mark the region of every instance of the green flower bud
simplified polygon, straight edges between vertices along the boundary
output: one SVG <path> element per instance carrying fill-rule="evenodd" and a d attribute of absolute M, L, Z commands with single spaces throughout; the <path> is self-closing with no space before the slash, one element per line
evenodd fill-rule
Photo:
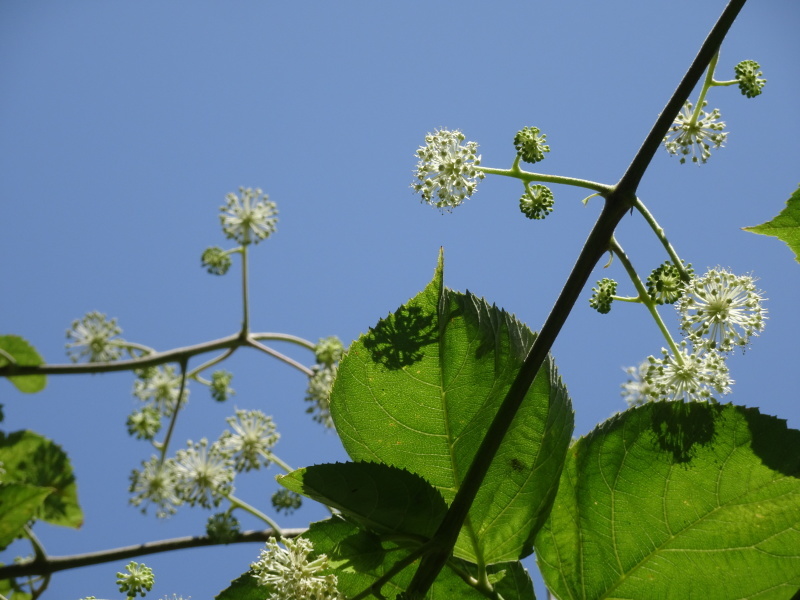
<path fill-rule="evenodd" d="M 744 60 L 737 64 L 734 68 L 735 73 L 741 93 L 747 97 L 752 98 L 762 93 L 762 90 L 767 80 L 759 78 L 762 74 L 759 63 L 751 60 Z"/>
<path fill-rule="evenodd" d="M 229 387 L 233 377 L 232 373 L 223 370 L 219 370 L 212 373 L 210 388 L 212 398 L 218 402 L 223 402 L 236 393 L 231 387 Z"/>
<path fill-rule="evenodd" d="M 344 351 L 344 346 L 337 336 L 331 336 L 329 337 L 320 339 L 314 349 L 317 363 L 328 367 L 340 361 L 343 355 Z"/>
<path fill-rule="evenodd" d="M 553 210 L 554 198 L 552 191 L 545 185 L 526 185 L 526 191 L 520 199 L 520 209 L 523 214 L 530 219 L 538 220 L 543 219 Z"/>
<path fill-rule="evenodd" d="M 613 297 L 616 292 L 617 282 L 612 279 L 604 278 L 598 282 L 597 288 L 592 288 L 593 294 L 589 301 L 590 306 L 602 314 L 607 314 L 610 310 Z"/>
<path fill-rule="evenodd" d="M 202 266 L 205 267 L 208 273 L 216 275 L 223 275 L 231 268 L 232 262 L 229 253 L 218 247 L 210 247 L 203 251 L 201 258 Z"/>
<path fill-rule="evenodd" d="M 287 489 L 281 489 L 274 493 L 271 499 L 273 507 L 278 513 L 283 512 L 287 515 L 291 514 L 302 505 L 302 497 L 298 494 Z"/>
<path fill-rule="evenodd" d="M 153 440 L 155 436 L 159 431 L 161 427 L 161 416 L 159 411 L 155 406 L 147 405 L 140 410 L 132 412 L 127 419 L 128 434 L 138 439 Z"/>
<path fill-rule="evenodd" d="M 681 276 L 681 272 L 674 263 L 667 261 L 651 272 L 647 279 L 646 285 L 649 296 L 658 304 L 672 304 L 679 299 L 682 293 L 683 283 Z M 693 270 L 690 265 L 686 265 L 685 269 L 689 275 L 693 274 Z"/>
<path fill-rule="evenodd" d="M 127 573 L 117 573 L 117 582 L 120 592 L 126 594 L 130 598 L 134 598 L 138 595 L 145 596 L 146 592 L 152 589 L 154 582 L 154 575 L 152 570 L 143 563 L 137 563 L 133 561 L 126 566 Z"/>
<path fill-rule="evenodd" d="M 232 515 L 228 513 L 218 513 L 209 517 L 206 526 L 207 535 L 215 542 L 222 543 L 229 543 L 237 539 L 241 533 L 239 521 Z"/>
<path fill-rule="evenodd" d="M 544 159 L 544 153 L 551 151 L 549 146 L 545 144 L 546 138 L 545 134 L 539 136 L 540 130 L 535 127 L 525 127 L 516 133 L 514 140 L 514 144 L 520 157 L 524 162 L 531 163 L 535 163 Z"/>

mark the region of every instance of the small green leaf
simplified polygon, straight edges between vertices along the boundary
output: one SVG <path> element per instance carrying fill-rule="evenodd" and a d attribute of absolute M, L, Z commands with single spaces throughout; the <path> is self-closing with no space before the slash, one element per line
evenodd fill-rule
<path fill-rule="evenodd" d="M 5 354 L 10 356 L 17 365 L 24 366 L 36 366 L 45 362 L 35 349 L 22 337 L 14 335 L 1 335 L 0 340 L 0 368 L 11 363 Z M 9 381 L 20 391 L 26 393 L 34 393 L 43 390 L 46 385 L 46 375 L 26 375 L 24 376 L 8 376 Z"/>
<path fill-rule="evenodd" d="M 4 483 L 15 483 L 28 484 L 42 488 L 51 488 L 52 493 L 46 498 L 35 517 L 52 524 L 77 528 L 83 523 L 83 516 L 77 500 L 77 488 L 71 465 L 67 456 L 60 447 L 48 439 L 31 431 L 19 431 L 10 434 L 0 433 L 0 460 L 5 470 L 3 478 Z"/>
<path fill-rule="evenodd" d="M 800 188 L 799 186 L 786 203 L 785 208 L 774 218 L 770 221 L 756 226 L 742 228 L 746 231 L 758 234 L 773 236 L 785 242 L 794 253 L 796 262 L 800 262 Z"/>
<path fill-rule="evenodd" d="M 536 336 L 512 316 L 472 294 L 452 292 L 444 287 L 441 257 L 429 286 L 354 342 L 341 362 L 331 395 L 331 413 L 337 430 L 352 460 L 381 462 L 414 472 L 436 487 L 448 503 L 454 498 L 483 438 Z M 573 414 L 566 390 L 561 382 L 552 359 L 548 358 L 535 380 L 507 434 L 473 504 L 454 550 L 457 557 L 483 564 L 518 560 L 531 552 L 533 536 L 546 517 L 556 489 L 573 428 Z"/>
<path fill-rule="evenodd" d="M 800 587 L 800 431 L 786 428 L 786 422 L 743 406 L 670 402 L 648 404 L 627 411 L 605 422 L 571 446 L 551 516 L 536 538 L 536 555 L 546 584 L 559 598 L 676 598 L 786 600 Z"/>
<path fill-rule="evenodd" d="M 2 580 L 0 583 L 0 593 L 9 600 L 32 600 L 32 594 L 20 590 L 18 586 L 12 584 L 12 580 Z"/>
<path fill-rule="evenodd" d="M 33 518 L 46 498 L 54 491 L 53 489 L 19 483 L 0 483 L 0 549 L 4 548 L 22 534 L 24 526 Z"/>
<path fill-rule="evenodd" d="M 421 477 L 399 468 L 377 463 L 338 463 L 317 465 L 301 469 L 277 478 L 279 483 L 290 490 L 299 493 L 337 509 L 356 520 L 364 526 L 379 533 L 409 534 L 426 538 L 432 537 L 447 509 L 441 494 Z"/>

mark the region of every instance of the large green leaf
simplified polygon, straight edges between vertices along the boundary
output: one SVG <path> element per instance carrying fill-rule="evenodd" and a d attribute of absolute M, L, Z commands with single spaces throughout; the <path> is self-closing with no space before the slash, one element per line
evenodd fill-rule
<path fill-rule="evenodd" d="M 716 600 L 751 598 L 789 600 L 800 584 L 800 431 L 787 429 L 785 422 L 746 407 L 700 403 L 652 403 L 624 412 L 601 425 L 570 448 L 559 491 L 549 519 L 536 538 L 536 553 L 546 584 L 560 599 L 669 598 Z"/>
<path fill-rule="evenodd" d="M 70 461 L 61 448 L 50 440 L 31 431 L 19 431 L 10 434 L 0 433 L 0 460 L 5 470 L 3 482 L 23 483 L 44 488 L 52 488 L 52 493 L 46 498 L 35 517 L 53 524 L 78 528 L 83 523 L 83 516 L 77 500 L 77 488 Z"/>
<path fill-rule="evenodd" d="M 354 342 L 341 362 L 331 397 L 331 414 L 346 450 L 354 460 L 381 462 L 415 472 L 436 487 L 448 503 L 453 499 L 498 408 L 536 336 L 511 315 L 468 293 L 458 293 L 444 288 L 441 254 L 433 279 L 423 291 Z M 470 561 L 487 564 L 518 559 L 530 553 L 534 536 L 547 514 L 554 495 L 573 427 L 571 403 L 549 357 L 528 393 L 484 481 L 456 545 L 455 555 Z"/>
<path fill-rule="evenodd" d="M 10 362 L 4 353 L 10 356 L 18 366 L 34 366 L 42 364 L 43 360 L 33 346 L 20 336 L 12 335 L 1 335 L 0 340 L 0 367 L 6 366 Z M 20 392 L 31 393 L 39 392 L 46 387 L 46 375 L 26 375 L 24 376 L 11 376 L 7 378 Z"/>
<path fill-rule="evenodd" d="M 758 234 L 773 236 L 785 242 L 794 253 L 796 262 L 800 262 L 800 186 L 792 195 L 786 203 L 785 208 L 775 217 L 771 221 L 755 226 L 743 228 L 744 230 Z"/>
<path fill-rule="evenodd" d="M 16 483 L 0 483 L 0 550 L 22 534 L 24 526 L 35 516 L 43 502 L 55 490 L 32 485 Z"/>
<path fill-rule="evenodd" d="M 338 463 L 318 465 L 297 470 L 277 478 L 284 487 L 335 508 L 372 530 L 381 533 L 406 534 L 428 538 L 432 537 L 446 511 L 446 505 L 439 492 L 419 476 L 399 468 L 377 463 Z"/>

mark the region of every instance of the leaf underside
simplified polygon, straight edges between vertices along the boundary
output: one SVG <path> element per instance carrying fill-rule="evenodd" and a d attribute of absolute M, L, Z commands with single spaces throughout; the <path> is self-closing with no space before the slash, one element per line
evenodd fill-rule
<path fill-rule="evenodd" d="M 742 598 L 789 600 L 800 586 L 800 431 L 787 429 L 785 422 L 741 406 L 698 403 L 652 403 L 622 413 L 571 446 L 550 518 L 536 539 L 536 554 L 546 584 L 560 599 L 643 598 L 696 598 L 706 600 Z"/>
<path fill-rule="evenodd" d="M 771 221 L 755 226 L 742 228 L 746 231 L 758 234 L 773 236 L 785 242 L 794 253 L 796 262 L 800 262 L 800 188 L 799 186 L 786 203 L 784 209 L 775 217 Z"/>

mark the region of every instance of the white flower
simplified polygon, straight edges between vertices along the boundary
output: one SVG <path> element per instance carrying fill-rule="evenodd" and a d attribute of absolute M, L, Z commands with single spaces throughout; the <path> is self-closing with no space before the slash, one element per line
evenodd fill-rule
<path fill-rule="evenodd" d="M 411 186 L 416 192 L 421 194 L 424 201 L 441 209 L 450 210 L 475 193 L 478 181 L 484 178 L 485 174 L 478 168 L 482 159 L 477 153 L 477 143 L 471 141 L 462 146 L 465 136 L 458 130 L 453 131 L 439 129 L 425 137 L 426 145 L 419 148 L 416 153 L 419 160 L 415 173 L 416 181 Z"/>
<path fill-rule="evenodd" d="M 260 585 L 269 587 L 270 593 L 266 600 L 343 600 L 343 596 L 336 590 L 337 579 L 334 574 L 321 574 L 330 567 L 326 554 L 320 554 L 313 560 L 309 560 L 309 555 L 313 550 L 313 544 L 305 538 L 299 537 L 294 539 L 281 539 L 285 549 L 280 546 L 275 538 L 269 539 L 257 562 L 251 564 L 252 573 Z"/>
<path fill-rule="evenodd" d="M 680 163 L 685 163 L 687 155 L 692 154 L 692 162 L 700 162 L 705 163 L 711 154 L 710 150 L 712 143 L 715 148 L 722 147 L 728 135 L 724 130 L 726 123 L 717 120 L 721 117 L 719 110 L 715 108 L 710 114 L 700 109 L 695 119 L 692 102 L 686 101 L 683 110 L 679 113 L 664 139 L 664 143 L 668 152 L 673 155 L 681 155 Z M 707 102 L 703 102 L 704 107 Z"/>
<path fill-rule="evenodd" d="M 259 469 L 262 465 L 266 467 L 272 462 L 272 454 L 271 449 L 279 439 L 279 435 L 276 431 L 275 425 L 271 417 L 258 410 L 236 410 L 236 416 L 227 418 L 228 424 L 233 428 L 234 432 L 225 431 L 220 438 L 220 444 L 223 449 L 233 454 L 236 471 L 248 471 L 252 469 Z"/>
<path fill-rule="evenodd" d="M 156 507 L 156 515 L 160 518 L 166 518 L 176 512 L 176 507 L 182 504 L 182 500 L 178 496 L 176 492 L 176 478 L 173 461 L 169 459 L 162 462 L 158 457 L 154 456 L 147 462 L 143 462 L 141 471 L 133 471 L 130 478 L 131 482 L 129 491 L 133 494 L 130 503 L 136 506 L 144 505 L 142 512 L 146 512 L 147 505 L 151 504 Z"/>
<path fill-rule="evenodd" d="M 722 352 L 729 352 L 735 347 L 746 348 L 751 338 L 764 329 L 767 311 L 762 307 L 763 298 L 760 291 L 756 289 L 753 278 L 749 276 L 737 276 L 722 268 L 710 269 L 703 277 L 694 277 L 684 288 L 683 293 L 676 306 L 681 315 L 681 327 L 689 339 L 696 345 L 704 345 Z"/>
<path fill-rule="evenodd" d="M 634 406 L 642 404 L 652 399 L 653 393 L 651 384 L 644 380 L 644 376 L 650 366 L 650 362 L 646 359 L 637 367 L 629 367 L 623 370 L 628 374 L 629 378 L 626 382 L 621 385 L 623 398 L 629 406 Z"/>
<path fill-rule="evenodd" d="M 662 359 L 657 359 L 651 355 L 648 359 L 649 363 L 644 373 L 640 370 L 641 384 L 640 391 L 646 391 L 646 400 L 697 401 L 705 401 L 713 399 L 715 394 L 723 395 L 730 392 L 730 386 L 734 381 L 730 379 L 724 357 L 716 351 L 704 348 L 697 350 L 690 350 L 687 343 L 682 341 L 678 356 L 669 353 L 666 349 L 662 349 Z"/>
<path fill-rule="evenodd" d="M 218 443 L 211 444 L 204 438 L 198 443 L 188 442 L 188 448 L 180 450 L 176 453 L 175 462 L 176 489 L 179 497 L 184 501 L 193 506 L 199 504 L 206 508 L 217 506 L 224 497 L 232 491 L 232 484 L 235 474 L 233 467 L 233 462 L 228 452 L 223 450 Z"/>
<path fill-rule="evenodd" d="M 233 193 L 226 194 L 226 205 L 221 207 L 220 219 L 225 235 L 242 245 L 259 242 L 269 237 L 276 230 L 277 218 L 277 207 L 275 203 L 268 200 L 268 195 L 264 194 L 261 189 L 255 189 L 239 187 L 241 198 Z"/>
<path fill-rule="evenodd" d="M 170 417 L 177 408 L 181 385 L 182 376 L 178 374 L 173 366 L 167 365 L 161 367 L 150 367 L 137 372 L 139 378 L 134 383 L 133 395 L 145 402 L 149 402 L 153 406 L 165 417 Z M 188 400 L 189 390 L 185 385 L 181 402 L 185 404 Z"/>
<path fill-rule="evenodd" d="M 306 412 L 311 413 L 315 413 L 313 419 L 327 427 L 333 427 L 334 425 L 330 413 L 330 396 L 332 388 L 338 369 L 338 363 L 330 366 L 315 365 L 312 367 L 313 375 L 309 377 L 308 386 L 306 392 L 305 401 L 311 403 L 311 406 L 307 407 Z"/>
<path fill-rule="evenodd" d="M 116 319 L 108 320 L 104 314 L 94 311 L 87 314 L 80 320 L 75 320 L 70 330 L 66 332 L 67 339 L 72 340 L 66 347 L 72 361 L 77 362 L 83 358 L 88 357 L 89 362 L 107 362 L 119 359 L 122 353 L 122 348 L 119 343 L 125 340 L 113 338 L 121 333 L 121 329 L 117 324 Z"/>

